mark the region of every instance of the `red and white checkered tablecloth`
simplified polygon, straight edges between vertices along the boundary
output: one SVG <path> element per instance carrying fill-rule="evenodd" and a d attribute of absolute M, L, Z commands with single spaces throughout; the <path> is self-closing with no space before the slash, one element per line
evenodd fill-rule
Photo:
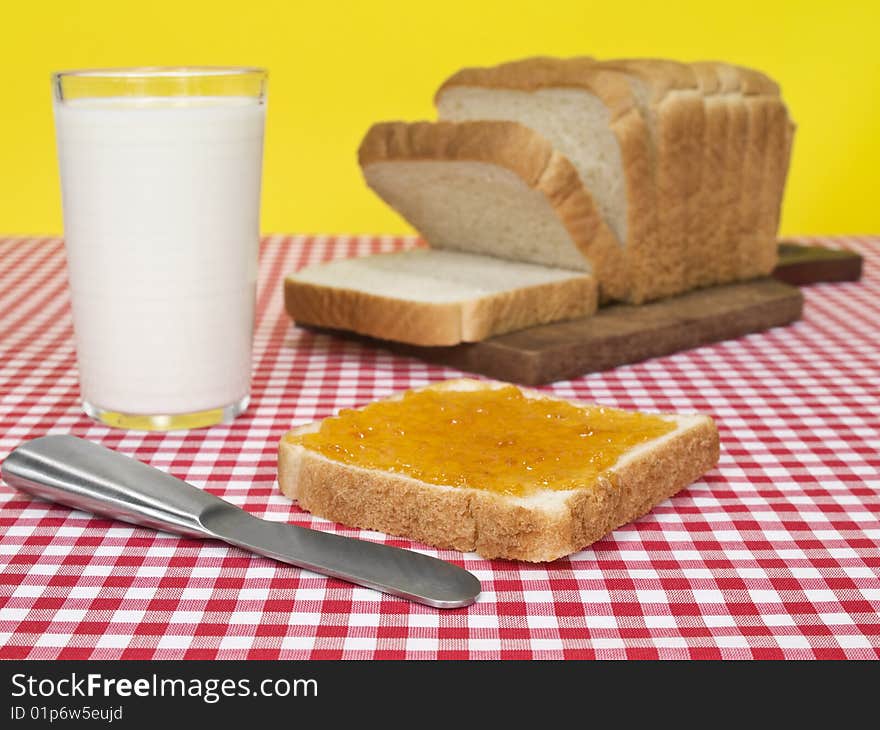
<path fill-rule="evenodd" d="M 487 560 L 340 526 L 304 513 L 280 494 L 275 484 L 276 443 L 289 428 L 403 389 L 455 376 L 460 372 L 295 328 L 283 312 L 281 281 L 285 273 L 312 262 L 412 245 L 409 239 L 272 236 L 263 241 L 252 406 L 231 425 L 168 434 L 117 431 L 95 424 L 80 412 L 62 243 L 56 239 L 0 239 L 0 459 L 24 439 L 64 431 L 103 443 L 198 485 L 262 517 L 414 548 L 462 565 L 476 574 L 485 588 L 477 604 L 465 609 L 439 611 L 303 571 L 226 546 L 153 532 L 30 499 L 0 484 L 0 658 L 421 658 L 878 658 L 880 650 L 880 237 L 812 239 L 857 249 L 867 257 L 863 282 L 807 287 L 804 320 L 792 326 L 549 386 L 556 394 L 641 410 L 708 412 L 721 427 L 722 450 L 719 468 L 648 515 L 572 557 L 545 566 Z"/>

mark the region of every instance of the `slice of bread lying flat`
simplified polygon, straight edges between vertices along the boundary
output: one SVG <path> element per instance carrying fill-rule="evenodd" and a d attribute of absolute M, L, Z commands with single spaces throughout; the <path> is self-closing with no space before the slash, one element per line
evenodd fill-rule
<path fill-rule="evenodd" d="M 351 331 L 379 338 L 427 346 L 454 345 L 463 342 L 475 342 L 494 335 L 540 324 L 594 314 L 597 307 L 597 286 L 592 276 L 574 271 L 508 261 L 479 255 L 449 251 L 419 249 L 408 251 L 344 259 L 304 268 L 285 279 L 285 308 L 296 323 Z"/>
<path fill-rule="evenodd" d="M 462 379 L 442 382 L 290 431 L 280 442 L 278 479 L 281 491 L 311 513 L 348 525 L 398 535 L 439 547 L 476 552 L 485 557 L 541 562 L 551 561 L 583 549 L 616 528 L 638 518 L 703 475 L 716 464 L 719 452 L 718 434 L 711 417 L 668 414 L 648 416 L 572 402 L 503 384 Z M 397 461 L 381 461 L 391 454 L 403 454 Z M 494 393 L 495 400 L 486 402 L 485 394 Z M 620 443 L 620 450 L 602 453 Z"/>

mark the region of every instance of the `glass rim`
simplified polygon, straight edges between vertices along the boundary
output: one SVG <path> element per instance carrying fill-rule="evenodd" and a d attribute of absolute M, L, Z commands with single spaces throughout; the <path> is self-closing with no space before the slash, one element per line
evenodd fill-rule
<path fill-rule="evenodd" d="M 143 66 L 141 67 L 90 68 L 55 71 L 51 75 L 53 80 L 58 81 L 63 78 L 74 77 L 100 79 L 185 78 L 233 76 L 242 76 L 255 74 L 267 77 L 268 73 L 265 68 L 253 66 Z"/>

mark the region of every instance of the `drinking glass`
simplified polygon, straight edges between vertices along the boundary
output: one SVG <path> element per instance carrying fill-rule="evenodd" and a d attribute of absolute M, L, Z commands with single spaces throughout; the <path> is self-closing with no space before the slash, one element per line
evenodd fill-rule
<path fill-rule="evenodd" d="M 267 75 L 263 69 L 182 67 L 67 71 L 53 74 L 54 108 L 62 193 L 65 243 L 83 411 L 102 423 L 121 428 L 164 430 L 203 427 L 230 420 L 246 409 L 249 401 L 258 250 L 260 192 Z"/>

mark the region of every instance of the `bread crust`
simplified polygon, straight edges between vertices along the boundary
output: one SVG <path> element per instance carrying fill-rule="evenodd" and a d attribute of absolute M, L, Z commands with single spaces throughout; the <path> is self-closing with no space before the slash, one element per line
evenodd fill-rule
<path fill-rule="evenodd" d="M 782 163 L 779 172 L 779 179 L 777 183 L 775 192 L 776 196 L 773 202 L 773 230 L 777 233 L 780 221 L 781 211 L 787 179 L 789 173 L 795 133 L 797 128 L 796 124 L 788 117 L 785 122 L 784 147 L 782 155 Z"/>
<path fill-rule="evenodd" d="M 768 275 L 776 266 L 778 259 L 776 233 L 787 164 L 786 142 L 788 122 L 787 111 L 779 95 L 779 85 L 760 71 L 740 66 L 729 66 L 738 77 L 748 117 L 748 135 L 743 156 L 742 183 L 744 192 L 740 200 L 740 231 L 737 241 L 736 279 L 745 279 Z"/>
<path fill-rule="evenodd" d="M 788 117 L 787 110 L 781 99 L 775 96 L 764 96 L 765 135 L 764 140 L 764 155 L 761 185 L 759 192 L 756 214 L 756 232 L 749 262 L 757 276 L 770 274 L 778 263 L 778 246 L 776 240 L 780 208 L 787 170 L 787 147 Z M 751 272 L 747 267 L 743 274 L 747 275 Z M 748 256 L 748 246 L 745 250 Z"/>
<path fill-rule="evenodd" d="M 659 503 L 686 487 L 717 464 L 719 446 L 717 430 L 711 418 L 690 417 L 686 425 L 664 439 L 662 446 L 633 453 L 622 460 L 606 477 L 600 477 L 592 487 L 564 492 L 548 503 L 522 498 L 504 496 L 484 490 L 438 486 L 393 473 L 365 469 L 334 462 L 283 437 L 279 445 L 279 485 L 282 492 L 312 513 L 347 525 L 404 536 L 439 547 L 478 553 L 484 557 L 540 562 L 551 561 L 587 547 L 612 530 L 647 513 Z M 463 380 L 438 384 L 442 388 L 482 388 L 502 385 Z M 317 428 L 319 424 L 311 424 L 289 432 L 296 435 Z M 531 397 L 549 397 L 542 393 L 524 390 Z"/>
<path fill-rule="evenodd" d="M 778 262 L 778 247 L 776 241 L 782 202 L 789 166 L 795 126 L 790 120 L 788 110 L 781 97 L 780 89 L 777 83 L 759 71 L 738 67 L 739 72 L 745 77 L 750 88 L 754 88 L 766 102 L 767 131 L 765 159 L 756 226 L 758 233 L 756 257 L 760 260 L 759 273 L 770 273 Z"/>
<path fill-rule="evenodd" d="M 462 302 L 440 303 L 421 302 L 376 295 L 352 289 L 326 286 L 298 280 L 295 274 L 286 278 L 284 288 L 285 308 L 290 317 L 298 323 L 347 330 L 378 338 L 428 346 L 440 346 L 479 341 L 488 337 L 540 324 L 591 315 L 597 309 L 597 285 L 594 277 L 584 275 L 527 287 L 522 287 Z"/>
<path fill-rule="evenodd" d="M 714 76 L 719 90 L 722 94 L 726 131 L 722 142 L 716 138 L 712 144 L 718 145 L 718 153 L 723 163 L 720 174 L 720 187 L 717 208 L 709 212 L 714 218 L 714 225 L 710 232 L 710 244 L 711 254 L 702 271 L 705 277 L 697 280 L 698 285 L 725 283 L 737 280 L 740 275 L 739 243 L 743 233 L 742 210 L 745 192 L 743 181 L 744 161 L 749 140 L 749 112 L 743 96 L 741 76 L 735 66 L 715 61 L 704 61 L 691 64 L 700 78 L 705 79 L 707 75 Z M 707 125 L 711 125 L 708 109 L 711 103 L 707 104 Z M 707 140 L 712 135 L 707 130 Z"/>
<path fill-rule="evenodd" d="M 602 73 L 595 59 L 588 57 L 578 57 L 565 59 L 550 57 L 532 57 L 488 67 L 473 67 L 461 69 L 443 82 L 434 95 L 435 107 L 444 92 L 455 87 L 475 87 L 524 91 L 534 91 L 547 88 L 579 88 L 594 94 L 602 100 L 608 108 L 613 122 L 638 109 L 628 84 L 616 73 Z"/>
<path fill-rule="evenodd" d="M 702 182 L 693 211 L 695 230 L 702 231 L 702 236 L 694 240 L 684 268 L 685 285 L 689 289 L 710 285 L 718 281 L 720 276 L 719 255 L 727 243 L 724 216 L 728 188 L 733 184 L 731 177 L 734 173 L 730 168 L 728 157 L 728 144 L 732 114 L 732 106 L 738 102 L 734 100 L 730 83 L 726 83 L 718 72 L 716 64 L 709 62 L 690 63 L 704 97 L 705 111 L 705 120 L 701 178 Z"/>
<path fill-rule="evenodd" d="M 372 164 L 396 161 L 459 161 L 480 162 L 497 165 L 514 173 L 530 187 L 542 193 L 557 214 L 578 250 L 591 265 L 603 298 L 623 299 L 629 288 L 628 274 L 623 250 L 599 214 L 592 198 L 581 182 L 577 172 L 568 159 L 558 153 L 546 139 L 532 130 L 515 122 L 502 121 L 442 122 L 386 122 L 373 125 L 364 137 L 359 150 L 359 161 L 369 185 L 369 168 Z"/>

